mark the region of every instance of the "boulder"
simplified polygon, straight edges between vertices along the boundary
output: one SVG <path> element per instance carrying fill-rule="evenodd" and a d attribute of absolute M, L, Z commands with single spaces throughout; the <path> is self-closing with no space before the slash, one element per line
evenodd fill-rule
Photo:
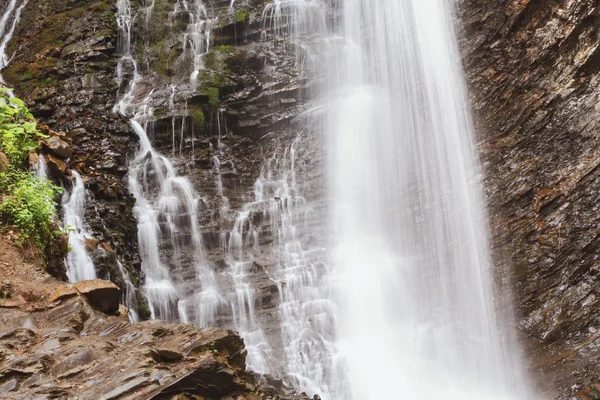
<path fill-rule="evenodd" d="M 50 154 L 46 156 L 47 165 L 51 175 L 56 178 L 62 178 L 67 170 L 67 165 L 65 161 L 61 159 Z"/>
<path fill-rule="evenodd" d="M 119 303 L 121 295 L 121 292 L 118 286 L 111 282 L 99 279 L 82 281 L 73 284 L 79 293 L 86 297 L 91 306 L 107 314 L 116 314 L 119 310 Z"/>
<path fill-rule="evenodd" d="M 73 151 L 69 144 L 63 140 L 56 137 L 51 137 L 44 140 L 42 144 L 44 150 L 49 153 L 58 157 L 65 159 L 72 157 Z"/>
<path fill-rule="evenodd" d="M 0 152 L 0 173 L 5 172 L 7 171 L 10 163 L 8 157 L 2 152 Z"/>
<path fill-rule="evenodd" d="M 173 349 L 165 348 L 154 348 L 148 353 L 155 361 L 160 362 L 176 362 L 184 359 L 184 355 L 179 352 Z"/>

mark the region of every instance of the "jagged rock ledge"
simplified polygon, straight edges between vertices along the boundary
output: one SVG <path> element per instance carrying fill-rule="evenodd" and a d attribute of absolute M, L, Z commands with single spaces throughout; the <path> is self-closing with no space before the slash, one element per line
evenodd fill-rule
<path fill-rule="evenodd" d="M 307 400 L 307 396 L 287 387 L 281 381 L 261 376 L 259 385 L 253 373 L 246 370 L 246 351 L 243 341 L 236 332 L 216 329 L 198 329 L 188 324 L 169 324 L 154 320 L 132 325 L 127 319 L 127 310 L 119 306 L 120 289 L 111 282 L 100 280 L 87 281 L 70 284 L 60 282 L 33 265 L 22 262 L 19 256 L 9 248 L 0 251 L 0 270 L 3 276 L 0 291 L 0 398 L 15 399 L 129 399 L 268 399 Z"/>

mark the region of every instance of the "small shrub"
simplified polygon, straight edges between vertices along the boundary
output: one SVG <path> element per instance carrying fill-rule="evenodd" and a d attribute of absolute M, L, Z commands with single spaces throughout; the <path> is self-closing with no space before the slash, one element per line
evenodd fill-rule
<path fill-rule="evenodd" d="M 208 88 L 203 88 L 201 92 L 207 96 L 208 96 L 208 103 L 211 108 L 215 110 L 218 105 L 219 101 L 219 89 L 214 87 L 206 87 Z"/>
<path fill-rule="evenodd" d="M 202 110 L 198 108 L 192 108 L 190 112 L 193 120 L 195 124 L 199 127 L 203 126 L 205 122 L 205 116 Z"/>
<path fill-rule="evenodd" d="M 235 16 L 236 21 L 241 22 L 245 22 L 247 19 L 249 15 L 249 13 L 247 9 L 241 9 L 236 11 Z"/>
<path fill-rule="evenodd" d="M 7 173 L 0 173 L 0 191 L 5 193 L 3 201 L 0 205 L 0 212 L 3 222 L 13 225 L 19 233 L 21 242 L 31 239 L 40 249 L 44 249 L 49 241 L 53 239 L 55 234 L 54 223 L 56 212 L 55 196 L 60 193 L 61 189 L 48 180 L 39 178 L 29 172 L 15 170 L 12 166 Z"/>

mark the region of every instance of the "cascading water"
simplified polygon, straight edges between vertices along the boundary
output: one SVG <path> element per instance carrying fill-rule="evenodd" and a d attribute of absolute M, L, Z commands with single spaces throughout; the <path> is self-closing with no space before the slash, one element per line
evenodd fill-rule
<path fill-rule="evenodd" d="M 1 74 L 1 71 L 6 68 L 12 59 L 12 55 L 6 54 L 7 47 L 9 42 L 13 36 L 15 29 L 19 22 L 22 10 L 27 4 L 29 0 L 9 0 L 8 4 L 5 7 L 4 12 L 0 18 L 0 83 L 4 84 L 4 80 Z"/>
<path fill-rule="evenodd" d="M 123 115 L 134 115 L 130 122 L 140 141 L 140 149 L 130 164 L 129 175 L 129 189 L 136 199 L 134 212 L 138 221 L 138 238 L 142 267 L 146 275 L 144 291 L 148 299 L 152 318 L 159 318 L 171 321 L 178 320 L 195 323 L 200 326 L 215 326 L 219 307 L 229 308 L 229 304 L 221 295 L 213 272 L 205 259 L 198 219 L 198 210 L 200 199 L 189 180 L 178 175 L 171 161 L 153 148 L 147 133 L 153 118 L 153 111 L 151 105 L 152 91 L 140 102 L 136 102 L 135 87 L 142 77 L 137 72 L 136 64 L 131 55 L 131 25 L 133 18 L 130 2 L 123 0 L 118 0 L 117 17 L 120 29 L 119 51 L 123 57 L 116 74 L 120 82 L 122 74 L 121 65 L 128 62 L 134 65 L 134 76 L 116 107 Z M 186 43 L 191 44 L 195 69 L 197 57 L 202 54 L 196 44 L 208 34 L 207 27 L 202 19 L 206 14 L 203 3 L 197 0 L 192 3 L 180 0 L 174 6 L 173 16 L 184 11 L 189 13 L 189 32 L 184 39 L 184 55 Z M 183 276 L 183 263 L 194 265 L 194 275 L 192 279 Z M 160 251 L 163 243 L 168 243 L 171 256 L 168 260 Z M 180 154 L 183 144 L 183 133 L 185 129 L 185 117 L 181 125 Z M 185 258 L 191 248 L 191 259 Z"/>
<path fill-rule="evenodd" d="M 63 222 L 69 234 L 68 242 L 70 249 L 65 261 L 67 266 L 67 274 L 69 281 L 74 282 L 96 278 L 95 266 L 86 249 L 86 239 L 91 237 L 84 226 L 84 220 L 85 188 L 83 180 L 79 173 L 72 171 L 72 175 L 74 179 L 73 186 L 70 193 L 66 191 L 63 197 L 62 205 L 64 216 Z"/>
<path fill-rule="evenodd" d="M 48 173 L 47 164 L 45 158 L 43 154 L 41 154 L 40 153 L 38 162 L 34 165 L 33 166 L 33 170 L 36 176 L 41 179 L 47 179 L 48 177 Z"/>
<path fill-rule="evenodd" d="M 223 293 L 205 258 L 198 219 L 201 200 L 188 180 L 178 175 L 172 161 L 154 150 L 147 133 L 152 124 L 152 91 L 141 102 L 135 89 L 141 78 L 131 52 L 132 11 L 128 0 L 118 0 L 121 60 L 117 73 L 119 84 L 124 82 L 124 67 L 132 64 L 133 76 L 116 109 L 127 115 L 140 139 L 140 149 L 130 164 L 129 186 L 135 196 L 140 251 L 146 276 L 145 291 L 154 318 L 192 322 L 202 327 L 217 324 L 219 315 L 232 308 L 233 323 L 247 341 L 249 366 L 262 373 L 280 369 L 304 389 L 329 400 L 394 398 L 423 399 L 531 399 L 510 334 L 499 329 L 502 322 L 495 314 L 484 214 L 478 188 L 478 169 L 456 45 L 448 0 L 344 0 L 336 3 L 342 17 L 329 27 L 324 0 L 275 0 L 265 7 L 266 31 L 294 40 L 302 77 L 316 78 L 323 85 L 312 100 L 321 111 L 316 120 L 306 116 L 305 132 L 324 121 L 329 154 L 328 171 L 333 251 L 306 243 L 301 233 L 310 230 L 306 215 L 310 212 L 296 179 L 296 155 L 303 143 L 300 139 L 267 161 L 255 186 L 255 199 L 238 210 L 232 231 L 221 238 L 234 293 Z M 274 240 L 274 253 L 279 262 L 273 279 L 279 284 L 282 349 L 273 349 L 256 317 L 254 292 L 251 281 L 261 235 L 254 221 L 262 218 Z M 209 49 L 211 24 L 202 1 L 178 0 L 171 14 L 171 23 L 182 13 L 187 14 L 188 27 L 182 38 L 181 60 L 192 60 L 191 89 L 195 89 L 202 67 L 202 57 Z M 235 213 L 224 193 L 221 170 L 221 137 L 213 161 L 221 217 Z M 183 154 L 184 125 L 177 141 L 174 117 L 172 121 L 172 155 Z M 172 84 L 169 110 L 174 111 L 176 86 Z M 193 278 L 183 264 L 195 266 Z M 273 359 L 279 350 L 285 355 L 281 361 Z"/>
<path fill-rule="evenodd" d="M 524 372 L 514 351 L 515 344 L 506 339 L 495 314 L 486 228 L 477 179 L 478 170 L 474 141 L 452 21 L 450 2 L 445 0 L 344 0 L 340 3 L 342 18 L 336 38 L 328 42 L 331 58 L 325 62 L 328 81 L 325 96 L 330 108 L 326 129 L 330 152 L 329 171 L 334 250 L 332 265 L 338 322 L 338 344 L 346 359 L 351 395 L 337 394 L 332 398 L 377 399 L 394 397 L 412 399 L 501 399 L 510 400 L 530 398 Z"/>

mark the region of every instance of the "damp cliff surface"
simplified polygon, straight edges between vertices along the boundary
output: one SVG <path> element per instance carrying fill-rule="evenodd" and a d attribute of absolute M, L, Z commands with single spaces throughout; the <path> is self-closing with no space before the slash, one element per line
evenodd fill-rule
<path fill-rule="evenodd" d="M 283 258 L 281 211 L 295 201 L 316 202 L 314 213 L 320 212 L 320 168 L 315 167 L 322 159 L 316 132 L 301 132 L 296 124 L 312 82 L 300 76 L 299 51 L 287 36 L 286 18 L 276 22 L 265 10 L 265 1 L 241 2 L 231 9 L 231 1 L 206 1 L 207 24 L 211 25 L 210 50 L 203 54 L 196 86 L 189 79 L 198 62 L 190 27 L 196 17 L 174 2 L 159 0 L 151 3 L 132 2 L 131 53 L 142 79 L 131 93 L 132 103 L 146 100 L 153 113 L 146 131 L 156 151 L 170 158 L 178 175 L 190 179 L 197 194 L 199 224 L 209 267 L 215 272 L 219 289 L 225 298 L 214 325 L 241 329 L 240 308 L 251 308 L 253 329 L 259 326 L 277 350 L 270 353 L 269 371 L 281 373 L 281 314 L 279 304 L 287 280 L 277 269 Z M 3 74 L 40 120 L 58 131 L 64 131 L 74 151 L 68 167 L 82 174 L 87 193 L 83 225 L 94 238 L 85 242 L 99 275 L 124 287 L 115 263 L 118 258 L 132 274 L 132 282 L 143 287 L 145 278 L 138 250 L 137 222 L 133 216 L 135 202 L 127 186 L 127 170 L 138 147 L 138 137 L 114 106 L 125 95 L 134 76 L 130 63 L 119 71 L 119 36 L 116 1 L 58 2 L 49 0 L 28 3 L 8 52 L 17 54 Z M 188 313 L 193 317 L 193 297 L 199 290 L 191 243 L 192 231 L 186 227 L 170 234 L 164 217 L 160 222 L 160 254 L 165 265 L 172 269 L 179 296 L 170 306 L 176 316 L 178 299 L 189 305 Z M 302 233 L 315 248 L 312 262 L 318 262 L 322 226 Z M 291 189 L 291 165 L 302 174 Z M 310 273 L 322 275 L 322 267 L 305 264 Z M 253 232 L 260 233 L 260 241 L 253 242 Z M 264 199 L 257 201 L 257 184 Z M 312 225 L 314 216 L 302 218 Z M 63 179 L 69 191 L 71 178 Z M 246 275 L 245 281 L 239 282 L 238 275 Z"/>
<path fill-rule="evenodd" d="M 599 147 L 597 143 L 598 39 L 596 2 L 500 1 L 461 0 L 459 4 L 461 43 L 485 170 L 485 186 L 489 201 L 497 275 L 509 270 L 514 284 L 519 326 L 527 343 L 534 372 L 543 371 L 567 397 L 573 385 L 589 385 L 598 366 L 597 306 L 598 182 Z M 295 189 L 304 194 L 311 208 L 303 234 L 305 243 L 318 250 L 323 244 L 323 227 L 315 222 L 323 207 L 320 133 L 300 131 L 297 122 L 313 82 L 298 74 L 298 49 L 273 29 L 274 21 L 263 14 L 264 1 L 238 2 L 232 10 L 228 0 L 205 2 L 213 20 L 212 49 L 203 58 L 204 68 L 193 91 L 188 84 L 191 64 L 181 39 L 189 22 L 185 14 L 173 16 L 174 2 L 157 0 L 151 9 L 134 2 L 134 55 L 146 82 L 138 87 L 136 97 L 147 97 L 154 108 L 154 119 L 148 133 L 156 149 L 171 158 L 180 175 L 189 177 L 202 199 L 199 220 L 209 263 L 225 292 L 236 293 L 236 283 L 231 277 L 231 237 L 238 232 L 245 243 L 251 229 L 261 234 L 259 242 L 241 250 L 251 262 L 246 266 L 258 320 L 271 344 L 281 340 L 279 303 L 287 281 L 272 279 L 283 256 L 278 240 L 278 222 L 273 223 L 269 206 L 278 207 L 289 199 L 270 193 L 271 199 L 239 220 L 239 211 L 256 199 L 256 183 L 274 186 L 283 182 L 293 149 L 302 178 Z M 29 1 L 8 52 L 17 54 L 3 74 L 41 121 L 66 134 L 75 151 L 69 165 L 83 175 L 89 195 L 85 213 L 86 222 L 97 241 L 88 243 L 102 277 L 115 279 L 114 253 L 136 277 L 135 284 L 143 284 L 132 198 L 126 183 L 127 166 L 139 144 L 130 126 L 113 108 L 131 76 L 126 74 L 120 86 L 116 79 L 118 35 L 115 1 L 43 1 Z M 178 277 L 184 282 L 194 275 L 187 253 L 177 254 L 167 245 L 160 248 L 173 265 L 184 265 Z M 222 308 L 218 323 L 226 328 L 235 325 L 233 309 Z M 189 232 L 180 232 L 177 241 L 189 243 Z M 109 252 L 98 250 L 104 242 Z"/>
<path fill-rule="evenodd" d="M 69 191 L 75 180 L 62 177 L 66 169 L 75 169 L 83 175 L 89 195 L 85 211 L 85 220 L 96 240 L 89 243 L 90 251 L 100 248 L 101 242 L 110 251 L 102 253 L 97 265 L 99 276 L 118 280 L 120 275 L 112 253 L 116 251 L 128 270 L 140 276 L 140 263 L 137 247 L 137 235 L 132 210 L 134 200 L 123 183 L 128 156 L 135 148 L 137 142 L 127 123 L 112 111 L 117 90 L 114 77 L 116 67 L 115 48 L 117 36 L 113 5 L 106 1 L 63 2 L 50 0 L 37 2 L 29 1 L 22 11 L 20 22 L 7 48 L 7 54 L 14 55 L 9 65 L 3 72 L 4 78 L 26 102 L 38 120 L 48 125 L 72 145 L 73 154 L 69 156 L 68 165 L 64 161 L 54 175 Z"/>
<path fill-rule="evenodd" d="M 598 211 L 600 169 L 599 120 L 598 106 L 600 61 L 599 9 L 596 1 L 496 1 L 463 0 L 459 2 L 460 26 L 464 61 L 484 167 L 485 188 L 489 203 L 496 271 L 509 271 L 515 294 L 514 304 L 518 314 L 518 325 L 528 346 L 528 356 L 542 380 L 554 382 L 562 398 L 571 398 L 573 392 L 594 382 L 600 365 L 598 322 L 598 288 L 600 276 L 598 259 L 600 215 Z"/>

